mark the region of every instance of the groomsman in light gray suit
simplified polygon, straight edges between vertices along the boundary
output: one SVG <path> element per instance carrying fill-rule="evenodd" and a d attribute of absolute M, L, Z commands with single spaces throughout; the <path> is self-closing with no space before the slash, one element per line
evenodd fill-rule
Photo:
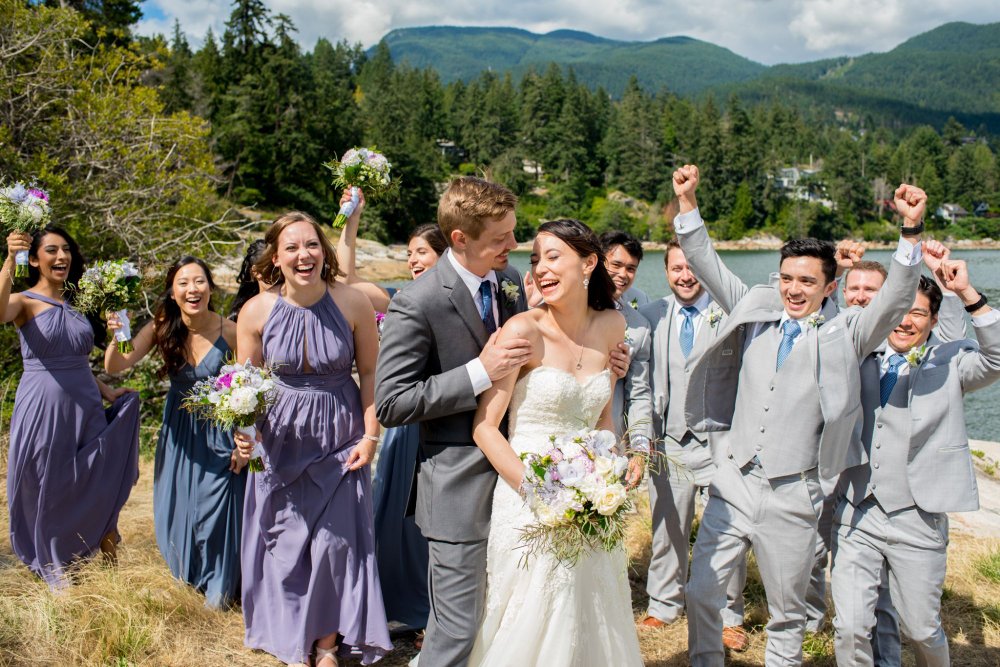
<path fill-rule="evenodd" d="M 653 329 L 650 374 L 653 391 L 654 437 L 661 442 L 667 463 L 651 474 L 649 490 L 652 519 L 652 551 L 647 580 L 649 603 L 646 617 L 640 622 L 643 627 L 658 628 L 676 621 L 684 611 L 684 593 L 688 575 L 688 548 L 698 492 L 707 489 L 717 468 L 708 433 L 689 430 L 684 414 L 687 385 L 688 362 L 698 349 L 705 347 L 720 329 L 724 314 L 691 271 L 684 253 L 677 241 L 671 240 L 664 257 L 666 277 L 670 294 L 639 309 Z M 728 648 L 739 651 L 747 649 L 748 639 L 743 628 L 743 588 L 745 581 L 745 566 L 730 581 L 723 617 L 723 643 Z"/>
<path fill-rule="evenodd" d="M 918 666 L 943 667 L 950 664 L 947 638 L 941 626 L 940 599 L 945 575 L 949 512 L 978 510 L 978 491 L 965 427 L 963 395 L 1000 380 L 1000 312 L 990 309 L 985 298 L 970 285 L 965 262 L 943 260 L 935 273 L 940 283 L 959 297 L 972 318 L 979 345 L 967 339 L 942 344 L 933 333 L 942 301 L 941 288 L 922 277 L 913 305 L 883 346 L 866 358 L 861 367 L 863 424 L 862 437 L 869 461 L 845 471 L 841 480 L 847 491 L 834 516 L 832 589 L 835 608 L 836 654 L 839 665 L 873 665 L 870 638 L 879 584 L 887 570 L 891 595 L 903 632 L 913 641 Z"/>
<path fill-rule="evenodd" d="M 817 524 L 823 498 L 818 475 L 832 479 L 845 469 L 865 461 L 860 438 L 860 362 L 880 344 L 911 305 L 920 269 L 919 233 L 927 196 L 920 189 L 903 185 L 896 192 L 896 206 L 904 218 L 903 234 L 885 285 L 867 308 L 838 312 L 830 296 L 836 287 L 834 245 L 810 239 L 788 241 L 782 249 L 777 283 L 748 288 L 719 260 L 696 207 L 697 168 L 689 165 L 674 172 L 674 186 L 681 210 L 674 222 L 681 246 L 698 279 L 729 316 L 713 341 L 690 362 L 686 417 L 692 430 L 718 430 L 725 457 L 715 475 L 694 550 L 688 591 L 689 649 L 692 665 L 723 665 L 722 620 L 726 585 L 748 548 L 754 548 L 770 610 L 766 665 L 800 665 L 805 624 L 805 599 L 818 533 Z"/>
<path fill-rule="evenodd" d="M 628 302 L 623 301 L 623 297 L 632 287 L 643 252 L 641 244 L 635 237 L 625 232 L 615 230 L 603 233 L 600 240 L 605 257 L 605 265 L 615 287 L 615 298 L 626 321 L 625 343 L 631 348 L 632 355 L 628 373 L 616 383 L 613 396 L 612 411 L 616 434 L 620 437 L 628 430 L 631 446 L 648 451 L 652 434 L 652 398 L 649 379 L 650 333 L 648 321 Z"/>
<path fill-rule="evenodd" d="M 497 474 L 470 436 L 478 396 L 496 381 L 515 371 L 531 357 L 530 342 L 520 339 L 497 345 L 495 332 L 513 315 L 526 309 L 519 273 L 507 269 L 508 253 L 517 245 L 514 238 L 516 197 L 506 188 L 477 178 L 467 177 L 454 180 L 440 200 L 437 219 L 450 247 L 436 266 L 398 292 L 390 303 L 377 365 L 376 408 L 379 420 L 385 427 L 420 422 L 422 459 L 416 483 L 416 521 L 429 543 L 428 587 L 431 607 L 420 663 L 433 667 L 465 665 L 482 617 L 486 583 L 486 549 L 493 495 Z"/>

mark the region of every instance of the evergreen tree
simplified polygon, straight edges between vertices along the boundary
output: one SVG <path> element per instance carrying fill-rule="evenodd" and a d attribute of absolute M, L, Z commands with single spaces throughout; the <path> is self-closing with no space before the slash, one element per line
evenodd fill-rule
<path fill-rule="evenodd" d="M 179 21 L 175 19 L 174 29 L 170 47 L 170 52 L 166 65 L 166 75 L 160 96 L 166 111 L 170 113 L 181 110 L 191 110 L 193 101 L 192 88 L 192 61 L 193 55 L 186 38 L 181 29 Z"/>

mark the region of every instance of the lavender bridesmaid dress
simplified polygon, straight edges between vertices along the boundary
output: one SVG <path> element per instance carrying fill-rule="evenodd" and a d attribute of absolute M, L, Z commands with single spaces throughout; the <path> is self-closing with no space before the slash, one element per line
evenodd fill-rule
<path fill-rule="evenodd" d="M 285 662 L 307 662 L 315 640 L 335 632 L 342 634 L 340 655 L 359 655 L 364 665 L 376 661 L 392 648 L 376 568 L 369 466 L 349 473 L 344 463 L 365 430 L 359 390 L 351 375 L 354 353 L 353 332 L 328 293 L 308 309 L 295 306 L 279 297 L 263 330 L 263 357 L 277 367 L 279 394 L 261 429 L 266 471 L 251 475 L 246 493 L 242 550 L 243 602 L 246 646 L 264 650 Z M 304 348 L 311 371 L 305 372 Z"/>
<path fill-rule="evenodd" d="M 116 529 L 119 514 L 138 476 L 139 397 L 135 392 L 124 394 L 106 411 L 87 358 L 94 345 L 93 329 L 87 319 L 68 305 L 25 290 L 21 296 L 52 305 L 19 328 L 24 371 L 17 389 L 12 417 L 7 482 L 12 547 L 17 556 L 54 589 L 68 585 L 66 565 L 96 552 L 104 535 Z"/>

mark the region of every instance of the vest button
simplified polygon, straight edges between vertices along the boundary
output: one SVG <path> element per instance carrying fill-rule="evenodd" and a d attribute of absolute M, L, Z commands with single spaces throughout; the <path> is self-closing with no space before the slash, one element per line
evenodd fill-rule
<path fill-rule="evenodd" d="M 872 467 L 876 469 L 879 469 L 880 465 L 879 462 L 873 462 Z"/>
<path fill-rule="evenodd" d="M 755 451 L 759 451 L 758 452 L 762 450 L 762 446 L 758 444 L 758 445 L 755 446 Z"/>
<path fill-rule="evenodd" d="M 880 429 L 883 428 L 883 424 L 882 423 L 878 423 L 876 427 Z"/>
<path fill-rule="evenodd" d="M 878 449 L 879 449 L 881 445 L 880 442 L 876 442 L 875 444 L 875 448 Z"/>
<path fill-rule="evenodd" d="M 761 433 L 764 433 L 765 431 L 765 427 L 761 425 L 759 429 Z"/>
<path fill-rule="evenodd" d="M 766 405 L 762 407 L 765 412 L 769 411 L 769 406 Z"/>

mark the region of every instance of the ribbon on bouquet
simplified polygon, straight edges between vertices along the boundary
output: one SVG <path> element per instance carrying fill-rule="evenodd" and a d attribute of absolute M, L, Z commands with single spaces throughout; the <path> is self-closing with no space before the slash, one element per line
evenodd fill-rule
<path fill-rule="evenodd" d="M 343 203 L 339 210 L 334 222 L 334 226 L 338 228 L 343 226 L 344 222 L 353 214 L 360 202 L 359 188 L 355 186 L 351 186 L 351 198 Z"/>
<path fill-rule="evenodd" d="M 261 444 L 257 439 L 257 430 L 255 425 L 237 427 L 236 431 L 255 443 L 251 455 L 251 459 L 248 465 L 249 469 L 253 472 L 262 472 L 265 468 L 263 461 L 263 456 L 264 452 Z"/>
<path fill-rule="evenodd" d="M 124 354 L 132 351 L 134 348 L 131 342 L 132 336 L 130 322 L 127 309 L 123 309 L 114 311 L 122 326 L 115 332 L 114 337 L 117 342 L 119 352 Z"/>

